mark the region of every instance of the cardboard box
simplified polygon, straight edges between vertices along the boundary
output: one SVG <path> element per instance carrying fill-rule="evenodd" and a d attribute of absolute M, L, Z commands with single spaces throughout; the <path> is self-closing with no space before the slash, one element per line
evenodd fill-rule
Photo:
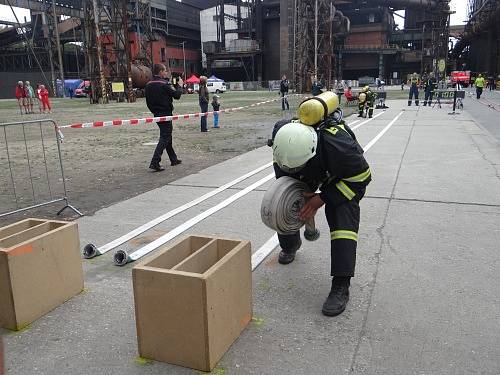
<path fill-rule="evenodd" d="M 82 259 L 79 248 L 79 238 L 77 224 L 60 221 L 32 219 L 27 219 L 0 229 L 0 326 L 12 330 L 18 330 L 23 328 L 83 290 L 83 276 Z"/>
<path fill-rule="evenodd" d="M 133 268 L 133 280 L 138 344 L 140 356 L 151 359 L 210 372 L 252 318 L 252 292 L 251 249 L 250 242 L 208 237 L 189 236 L 172 245 L 166 247 Z"/>

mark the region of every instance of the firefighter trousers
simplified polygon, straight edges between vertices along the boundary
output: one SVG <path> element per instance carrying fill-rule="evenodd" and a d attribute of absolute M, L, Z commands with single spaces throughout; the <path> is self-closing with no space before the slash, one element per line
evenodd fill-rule
<path fill-rule="evenodd" d="M 432 91 L 425 91 L 424 104 L 422 105 L 427 106 L 428 103 L 429 107 L 432 103 L 433 98 L 434 94 L 434 92 Z"/>
<path fill-rule="evenodd" d="M 339 205 L 334 206 L 327 203 L 325 206 L 325 213 L 330 230 L 331 248 L 331 276 L 337 277 L 354 276 L 356 257 L 356 251 L 360 217 L 359 194 L 355 198 L 347 201 L 343 200 Z M 284 252 L 297 250 L 300 245 L 300 232 L 298 231 L 290 235 L 278 235 L 280 245 Z"/>
<path fill-rule="evenodd" d="M 418 107 L 419 103 L 419 91 L 417 86 L 412 84 L 410 88 L 408 103 L 409 107 L 411 105 L 413 97 L 415 97 L 415 103 Z"/>

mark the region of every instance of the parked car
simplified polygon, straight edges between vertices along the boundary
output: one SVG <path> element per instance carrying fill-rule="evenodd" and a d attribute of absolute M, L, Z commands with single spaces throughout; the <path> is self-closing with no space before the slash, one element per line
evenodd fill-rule
<path fill-rule="evenodd" d="M 207 84 L 207 86 L 209 93 L 221 93 L 226 91 L 227 89 L 225 83 L 221 81 L 214 81 L 212 82 L 208 81 Z"/>
<path fill-rule="evenodd" d="M 87 97 L 90 91 L 90 88 L 91 84 L 89 80 L 84 80 L 75 91 L 74 94 L 75 97 Z"/>

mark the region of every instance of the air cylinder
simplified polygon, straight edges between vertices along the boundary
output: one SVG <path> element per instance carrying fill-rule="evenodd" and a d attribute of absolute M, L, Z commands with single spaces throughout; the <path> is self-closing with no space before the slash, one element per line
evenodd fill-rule
<path fill-rule="evenodd" d="M 335 111 L 339 106 L 339 100 L 338 96 L 334 93 L 330 91 L 326 91 L 326 92 L 305 100 L 306 101 L 302 102 L 298 109 L 298 115 L 302 124 L 309 125 L 314 125 L 321 121 L 325 118 L 325 106 L 328 112 L 326 115 L 328 115 Z"/>

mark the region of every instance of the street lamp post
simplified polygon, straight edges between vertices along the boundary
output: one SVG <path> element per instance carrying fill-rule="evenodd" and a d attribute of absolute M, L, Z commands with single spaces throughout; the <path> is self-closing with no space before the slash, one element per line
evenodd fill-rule
<path fill-rule="evenodd" d="M 186 80 L 186 66 L 185 49 L 185 45 L 186 41 L 181 42 L 183 43 L 179 43 L 182 44 L 183 58 L 184 74 L 184 80 Z"/>

